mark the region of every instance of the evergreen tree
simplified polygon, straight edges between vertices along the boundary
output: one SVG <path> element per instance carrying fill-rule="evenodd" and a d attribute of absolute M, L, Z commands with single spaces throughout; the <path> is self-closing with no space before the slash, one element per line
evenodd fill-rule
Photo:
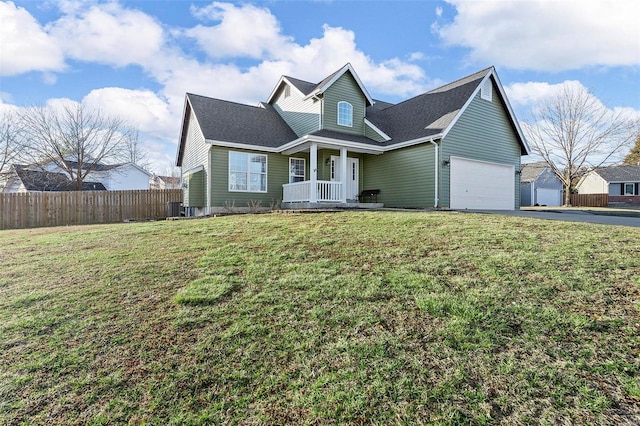
<path fill-rule="evenodd" d="M 622 165 L 640 165 L 640 135 L 639 133 L 635 140 L 635 144 L 625 158 Z"/>

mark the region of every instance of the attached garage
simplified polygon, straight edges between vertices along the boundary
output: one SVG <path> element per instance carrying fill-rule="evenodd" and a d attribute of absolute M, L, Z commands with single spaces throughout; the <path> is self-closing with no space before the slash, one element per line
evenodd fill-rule
<path fill-rule="evenodd" d="M 450 208 L 455 209 L 507 210 L 515 210 L 515 171 L 514 166 L 475 160 L 451 156 L 450 161 Z"/>

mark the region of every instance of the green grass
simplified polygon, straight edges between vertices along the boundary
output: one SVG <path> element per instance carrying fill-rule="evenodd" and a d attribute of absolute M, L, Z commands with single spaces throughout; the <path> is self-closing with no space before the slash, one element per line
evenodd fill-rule
<path fill-rule="evenodd" d="M 335 214 L 275 215 L 243 215 L 201 220 L 42 229 L 0 232 L 0 424 L 103 424 L 126 423 L 175 424 L 529 424 L 638 424 L 640 416 L 640 229 L 534 220 L 524 218 L 452 213 L 351 212 Z"/>

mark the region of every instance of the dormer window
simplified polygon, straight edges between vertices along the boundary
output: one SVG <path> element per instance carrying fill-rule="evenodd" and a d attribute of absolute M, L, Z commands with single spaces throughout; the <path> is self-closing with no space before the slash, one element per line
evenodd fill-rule
<path fill-rule="evenodd" d="M 353 127 L 353 108 L 351 104 L 344 101 L 338 102 L 337 120 L 337 124 L 342 126 Z"/>

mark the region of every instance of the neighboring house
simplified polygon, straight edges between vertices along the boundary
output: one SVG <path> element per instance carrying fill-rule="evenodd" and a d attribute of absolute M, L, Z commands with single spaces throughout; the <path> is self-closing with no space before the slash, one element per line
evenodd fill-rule
<path fill-rule="evenodd" d="M 12 165 L 7 178 L 6 184 L 2 190 L 3 193 L 43 192 L 48 191 L 76 191 L 76 183 L 70 180 L 65 174 L 39 170 L 31 170 L 28 166 L 16 165 Z M 93 182 L 85 181 L 81 190 L 105 190 L 104 185 L 98 182 Z"/>
<path fill-rule="evenodd" d="M 9 172 L 4 172 L 0 173 L 0 192 L 2 192 L 4 187 L 5 187 L 9 174 Z"/>
<path fill-rule="evenodd" d="M 153 175 L 150 181 L 150 189 L 180 189 L 181 185 L 180 178 L 171 176 L 163 176 Z"/>
<path fill-rule="evenodd" d="M 627 166 L 614 166 L 599 168 L 592 170 L 583 176 L 577 185 L 578 194 L 597 194 L 604 193 L 609 194 L 609 203 L 619 203 L 640 204 L 640 165 L 629 165 Z"/>
<path fill-rule="evenodd" d="M 545 162 L 536 162 L 538 163 L 523 164 L 521 169 L 520 184 L 521 206 L 561 206 L 563 203 L 563 186 L 562 182 Z"/>
<path fill-rule="evenodd" d="M 373 100 L 351 65 L 347 64 L 317 84 L 286 76 L 281 77 L 266 102 L 252 106 L 191 94 L 186 95 L 176 166 L 181 167 L 184 190 L 184 203 L 190 214 L 205 214 L 221 210 L 228 205 L 242 206 L 259 201 L 264 206 L 281 200 L 283 207 L 311 207 L 355 205 L 362 190 L 379 189 L 377 201 L 391 207 L 429 207 L 463 209 L 517 209 L 520 203 L 520 159 L 529 149 L 494 68 L 489 68 L 397 104 Z"/>
<path fill-rule="evenodd" d="M 150 189 L 150 179 L 153 175 L 135 164 L 131 163 L 113 164 L 103 164 L 99 163 L 92 166 L 92 170 L 86 176 L 85 180 L 93 181 L 102 183 L 107 190 L 146 190 Z M 57 173 L 64 173 L 64 171 L 60 166 L 53 162 L 48 162 L 41 167 L 45 170 Z M 74 169 L 78 168 L 77 162 L 67 160 L 67 164 Z"/>

